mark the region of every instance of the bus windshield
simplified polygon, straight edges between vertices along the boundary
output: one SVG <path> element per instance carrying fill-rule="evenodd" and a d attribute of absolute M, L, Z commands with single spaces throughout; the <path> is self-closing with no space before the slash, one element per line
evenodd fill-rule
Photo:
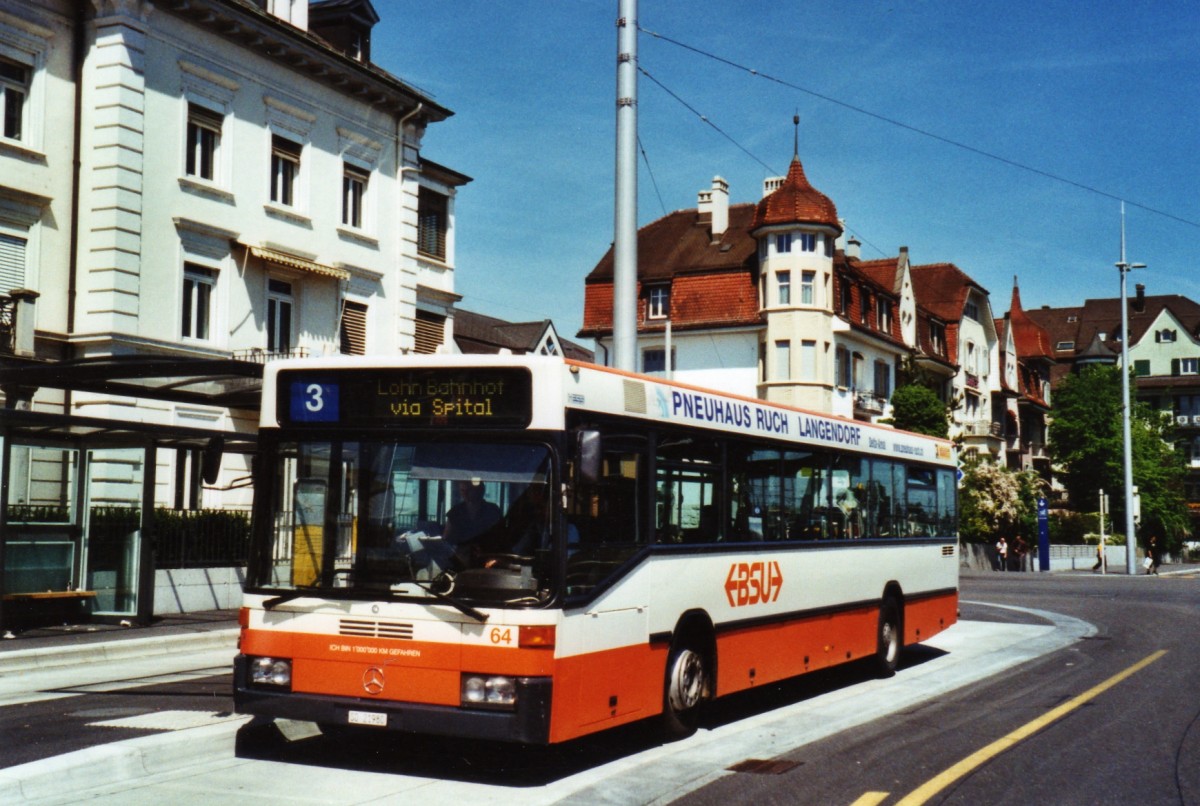
<path fill-rule="evenodd" d="M 538 605 L 552 599 L 551 577 L 557 565 L 553 538 L 552 453 L 546 444 L 498 444 L 494 442 L 297 440 L 280 443 L 276 453 L 270 558 L 259 555 L 247 587 L 299 593 L 314 591 L 326 596 L 449 596 L 494 604 Z"/>

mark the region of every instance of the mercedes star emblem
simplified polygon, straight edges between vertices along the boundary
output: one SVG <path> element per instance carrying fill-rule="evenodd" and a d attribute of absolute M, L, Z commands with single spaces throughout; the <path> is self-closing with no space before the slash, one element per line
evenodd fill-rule
<path fill-rule="evenodd" d="M 385 678 L 383 669 L 375 666 L 368 668 L 363 674 L 362 681 L 364 690 L 369 694 L 374 695 L 378 695 L 384 690 L 385 684 Z"/>

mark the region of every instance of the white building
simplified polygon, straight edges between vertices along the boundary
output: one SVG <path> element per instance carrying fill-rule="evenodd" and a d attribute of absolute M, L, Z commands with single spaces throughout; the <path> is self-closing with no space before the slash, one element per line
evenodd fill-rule
<path fill-rule="evenodd" d="M 113 373 L 129 372 L 129 362 L 190 359 L 264 361 L 276 356 L 431 352 L 451 339 L 454 302 L 454 196 L 470 178 L 421 156 L 426 127 L 453 114 L 433 99 L 370 62 L 370 32 L 379 16 L 367 0 L 0 0 L 0 291 L 30 289 L 0 302 L 15 337 L 0 353 L 4 369 L 45 369 L 48 362 L 110 359 Z M 249 488 L 227 490 L 247 474 L 247 462 L 227 456 L 216 483 L 200 488 L 196 449 L 160 450 L 149 460 L 135 448 L 96 452 L 84 444 L 62 443 L 51 447 L 25 446 L 24 506 L 42 500 L 67 506 L 76 536 L 68 586 L 91 586 L 84 525 L 86 507 L 140 505 L 146 483 L 159 507 L 247 506 Z M 7 407 L 163 428 L 249 434 L 255 430 L 256 410 L 190 401 L 114 396 L 114 389 L 72 365 L 59 381 L 32 391 L 8 382 L 3 390 Z M 17 444 L 20 434 L 7 425 L 4 434 Z"/>

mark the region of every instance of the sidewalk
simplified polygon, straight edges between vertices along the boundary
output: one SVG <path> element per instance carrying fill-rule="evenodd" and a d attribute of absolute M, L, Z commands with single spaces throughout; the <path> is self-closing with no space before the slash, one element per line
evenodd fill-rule
<path fill-rule="evenodd" d="M 79 662 L 93 662 L 235 646 L 238 629 L 236 609 L 157 616 L 150 626 L 123 626 L 112 624 L 87 624 L 31 629 L 0 640 L 0 675 L 30 669 L 52 668 Z"/>

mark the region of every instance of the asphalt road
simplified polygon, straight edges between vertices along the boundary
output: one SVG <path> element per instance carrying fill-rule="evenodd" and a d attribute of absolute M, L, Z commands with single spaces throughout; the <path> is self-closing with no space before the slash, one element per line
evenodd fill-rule
<path fill-rule="evenodd" d="M 1092 623 L 1097 632 L 1070 646 L 982 682 L 927 703 L 782 754 L 775 761 L 794 765 L 778 774 L 743 773 L 726 776 L 676 801 L 682 804 L 890 804 L 895 803 L 980 804 L 1200 804 L 1200 579 L 1189 577 L 1143 578 L 1016 574 L 994 574 L 962 580 L 964 619 L 1030 621 L 1028 613 L 993 607 L 997 604 L 1066 614 Z"/>
<path fill-rule="evenodd" d="M 29 774 L 26 802 L 217 803 L 251 796 L 292 803 L 441 802 L 475 803 L 892 804 L 899 803 L 1200 804 L 1200 641 L 1196 641 L 1200 577 L 1129 578 L 1082 575 L 985 574 L 962 579 L 962 625 L 907 654 L 902 669 L 892 680 L 874 680 L 863 666 L 844 667 L 727 699 L 711 707 L 699 734 L 683 742 L 662 746 L 648 726 L 637 725 L 549 750 L 372 735 L 356 740 L 318 736 L 288 742 L 274 728 L 244 727 L 229 714 L 228 676 L 200 663 L 183 675 L 54 684 L 27 701 L 0 706 L 0 773 Z M 93 781 L 97 769 L 112 770 L 109 780 Z M 135 748 L 139 764 L 126 764 Z"/>

